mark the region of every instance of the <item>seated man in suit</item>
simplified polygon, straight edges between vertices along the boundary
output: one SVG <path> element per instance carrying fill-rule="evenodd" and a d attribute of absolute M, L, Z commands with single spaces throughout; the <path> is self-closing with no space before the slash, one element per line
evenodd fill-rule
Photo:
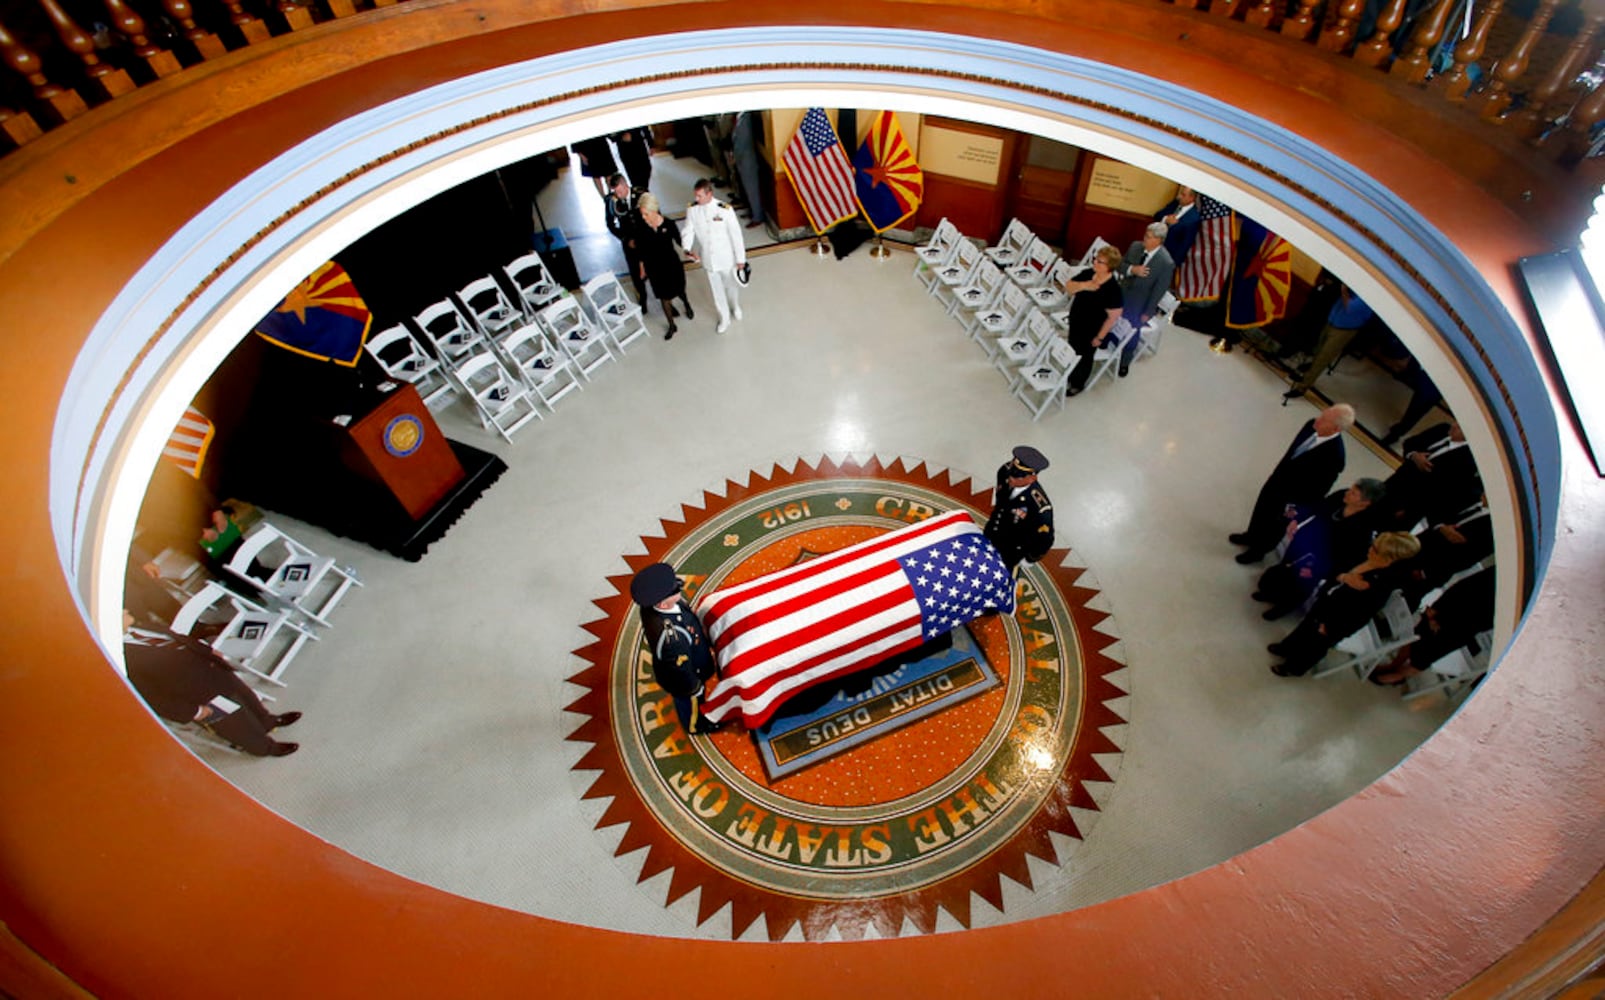
<path fill-rule="evenodd" d="M 157 714 L 175 723 L 199 722 L 221 738 L 255 756 L 285 756 L 295 752 L 300 744 L 276 741 L 269 734 L 271 730 L 295 723 L 301 716 L 300 711 L 275 715 L 267 711 L 255 693 L 237 676 L 231 666 L 202 642 L 155 625 L 136 626 L 134 613 L 124 609 L 124 654 L 129 682 Z"/>
<path fill-rule="evenodd" d="M 1469 445 L 1458 423 L 1452 420 L 1431 426 L 1403 442 L 1404 460 L 1386 482 L 1387 496 L 1385 505 L 1392 527 L 1408 531 L 1424 516 L 1435 523 L 1474 504 L 1483 490 Z"/>

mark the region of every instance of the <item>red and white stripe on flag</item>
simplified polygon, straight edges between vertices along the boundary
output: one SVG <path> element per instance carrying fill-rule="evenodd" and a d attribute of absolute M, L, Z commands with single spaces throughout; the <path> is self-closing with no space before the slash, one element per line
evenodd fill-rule
<path fill-rule="evenodd" d="M 1175 280 L 1177 296 L 1183 301 L 1204 301 L 1218 298 L 1231 269 L 1234 253 L 1234 241 L 1232 231 L 1233 211 L 1222 203 L 1201 193 L 1197 198 L 1200 215 L 1200 230 Z"/>
<path fill-rule="evenodd" d="M 179 421 L 163 449 L 163 456 L 192 477 L 198 478 L 206 454 L 215 432 L 214 424 L 202 413 L 190 405 Z"/>
<path fill-rule="evenodd" d="M 996 551 L 966 511 L 952 511 L 765 576 L 708 594 L 698 604 L 720 667 L 720 677 L 704 703 L 703 714 L 716 723 L 739 713 L 748 729 L 760 726 L 790 697 L 815 684 L 836 679 L 910 649 L 988 611 L 1013 609 L 1014 582 Z M 913 564 L 933 551 L 957 553 L 950 576 L 945 567 L 926 573 Z M 934 582 L 940 582 L 934 602 L 931 595 Z"/>
<path fill-rule="evenodd" d="M 782 158 L 792 183 L 816 233 L 821 233 L 837 223 L 857 215 L 860 210 L 855 191 L 853 169 L 829 120 L 822 108 L 811 108 L 805 114 L 796 132 L 786 146 Z"/>

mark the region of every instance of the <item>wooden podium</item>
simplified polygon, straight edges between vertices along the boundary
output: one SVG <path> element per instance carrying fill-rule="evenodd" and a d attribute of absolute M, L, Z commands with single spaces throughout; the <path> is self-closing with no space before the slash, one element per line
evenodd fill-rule
<path fill-rule="evenodd" d="M 349 446 L 342 449 L 343 462 L 352 472 L 386 488 L 414 521 L 422 520 L 466 478 L 464 467 L 412 385 L 403 383 L 383 396 L 377 406 L 347 427 Z"/>

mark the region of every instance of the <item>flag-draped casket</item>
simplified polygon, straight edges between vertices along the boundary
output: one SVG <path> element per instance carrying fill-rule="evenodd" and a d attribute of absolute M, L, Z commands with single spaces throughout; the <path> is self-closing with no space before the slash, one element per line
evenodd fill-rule
<path fill-rule="evenodd" d="M 704 703 L 703 714 L 716 723 L 739 715 L 748 729 L 762 725 L 786 699 L 814 685 L 831 681 L 914 648 L 984 614 L 1013 611 L 1014 583 L 1000 556 L 966 511 L 954 511 L 913 524 L 798 565 L 705 595 L 697 606 L 714 648 L 721 675 Z"/>

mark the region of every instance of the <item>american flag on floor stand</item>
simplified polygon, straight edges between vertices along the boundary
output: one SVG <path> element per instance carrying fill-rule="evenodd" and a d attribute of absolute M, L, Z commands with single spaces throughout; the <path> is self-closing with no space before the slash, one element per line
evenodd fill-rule
<path fill-rule="evenodd" d="M 189 406 L 171 434 L 163 450 L 163 456 L 193 478 L 198 478 L 208 450 L 215 433 L 215 427 L 205 415 L 193 406 Z"/>
<path fill-rule="evenodd" d="M 1177 277 L 1176 290 L 1178 298 L 1184 302 L 1213 300 L 1219 297 L 1230 269 L 1233 257 L 1232 210 L 1223 203 L 1200 193 L 1197 200 L 1200 217 L 1199 233 Z"/>
<path fill-rule="evenodd" d="M 822 108 L 810 108 L 783 152 L 783 161 L 794 188 L 816 233 L 822 233 L 840 221 L 857 215 L 861 210 L 854 191 L 854 173 L 831 124 Z"/>
<path fill-rule="evenodd" d="M 698 609 L 708 629 L 721 673 L 702 709 L 714 723 L 739 714 L 749 729 L 762 725 L 788 698 L 813 685 L 838 678 L 918 646 L 992 610 L 1013 612 L 1014 579 L 967 511 L 952 511 L 798 565 L 707 595 Z"/>

